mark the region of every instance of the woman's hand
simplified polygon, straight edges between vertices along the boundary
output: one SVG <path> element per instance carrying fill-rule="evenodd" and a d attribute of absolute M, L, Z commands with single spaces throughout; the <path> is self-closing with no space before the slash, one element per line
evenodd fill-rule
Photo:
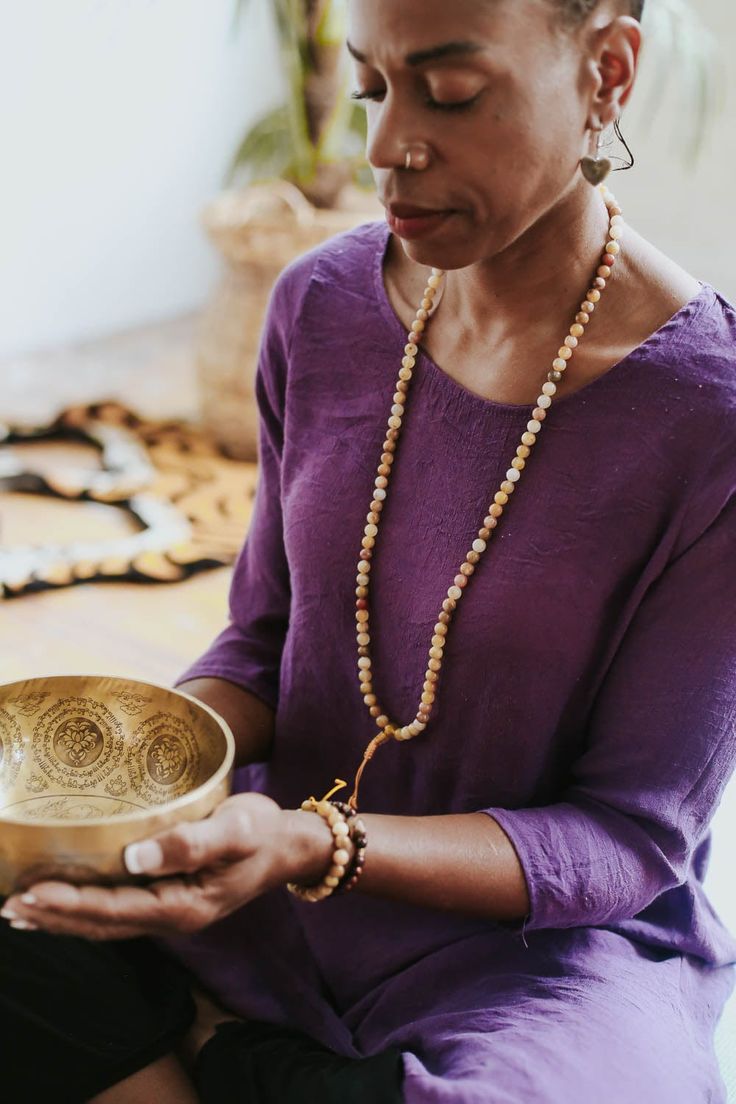
<path fill-rule="evenodd" d="M 225 800 L 207 820 L 182 824 L 125 849 L 126 865 L 132 874 L 145 874 L 156 879 L 144 887 L 75 886 L 62 882 L 41 882 L 7 900 L 0 914 L 18 927 L 79 936 L 93 940 L 111 940 L 193 933 L 217 921 L 258 896 L 290 880 L 310 885 L 319 881 L 329 866 L 333 843 L 331 834 L 321 817 L 281 809 L 275 802 L 261 794 L 240 794 Z"/>

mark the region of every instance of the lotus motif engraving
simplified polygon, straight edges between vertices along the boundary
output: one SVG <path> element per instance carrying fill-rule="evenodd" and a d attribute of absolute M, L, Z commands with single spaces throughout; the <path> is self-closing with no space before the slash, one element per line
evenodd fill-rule
<path fill-rule="evenodd" d="M 155 739 L 148 750 L 146 767 L 152 779 L 162 785 L 172 785 L 179 780 L 185 771 L 187 760 L 185 749 L 179 739 L 169 734 L 162 734 Z"/>
<path fill-rule="evenodd" d="M 86 717 L 73 717 L 63 722 L 56 731 L 54 738 L 54 750 L 58 758 L 68 766 L 79 768 L 88 766 L 98 759 L 102 751 L 104 742 L 101 730 Z"/>

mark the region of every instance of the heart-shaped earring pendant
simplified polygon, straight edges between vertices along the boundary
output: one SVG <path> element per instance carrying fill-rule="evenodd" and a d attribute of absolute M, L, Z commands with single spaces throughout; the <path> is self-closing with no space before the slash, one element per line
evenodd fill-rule
<path fill-rule="evenodd" d="M 580 165 L 583 175 L 588 182 L 594 186 L 598 186 L 605 180 L 612 170 L 612 164 L 610 160 L 606 159 L 598 159 L 587 156 L 581 159 Z"/>

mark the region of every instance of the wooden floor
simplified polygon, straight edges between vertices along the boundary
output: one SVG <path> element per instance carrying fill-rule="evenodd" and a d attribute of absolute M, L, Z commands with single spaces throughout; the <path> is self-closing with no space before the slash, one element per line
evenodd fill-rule
<path fill-rule="evenodd" d="M 41 675 L 86 673 L 122 675 L 167 685 L 202 651 L 226 622 L 230 569 L 217 569 L 174 584 L 101 583 L 26 595 L 0 602 L 0 683 Z M 150 417 L 197 418 L 197 389 L 192 351 L 197 321 L 192 315 L 101 341 L 22 358 L 0 365 L 0 422 L 42 422 L 66 404 L 117 398 Z M 0 494 L 0 543 L 41 542 L 51 529 L 60 541 L 71 531 L 113 536 L 126 524 L 115 510 L 95 504 L 68 504 L 22 495 Z"/>

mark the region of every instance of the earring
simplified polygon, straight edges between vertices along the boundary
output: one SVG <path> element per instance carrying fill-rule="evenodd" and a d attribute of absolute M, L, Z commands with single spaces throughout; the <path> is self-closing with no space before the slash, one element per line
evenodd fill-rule
<path fill-rule="evenodd" d="M 596 153 L 595 157 L 586 156 L 581 159 L 580 166 L 583 176 L 591 185 L 596 186 L 600 185 L 608 176 L 612 170 L 612 162 L 607 158 L 600 158 L 600 151 L 603 144 L 602 135 L 599 133 L 596 146 Z"/>

